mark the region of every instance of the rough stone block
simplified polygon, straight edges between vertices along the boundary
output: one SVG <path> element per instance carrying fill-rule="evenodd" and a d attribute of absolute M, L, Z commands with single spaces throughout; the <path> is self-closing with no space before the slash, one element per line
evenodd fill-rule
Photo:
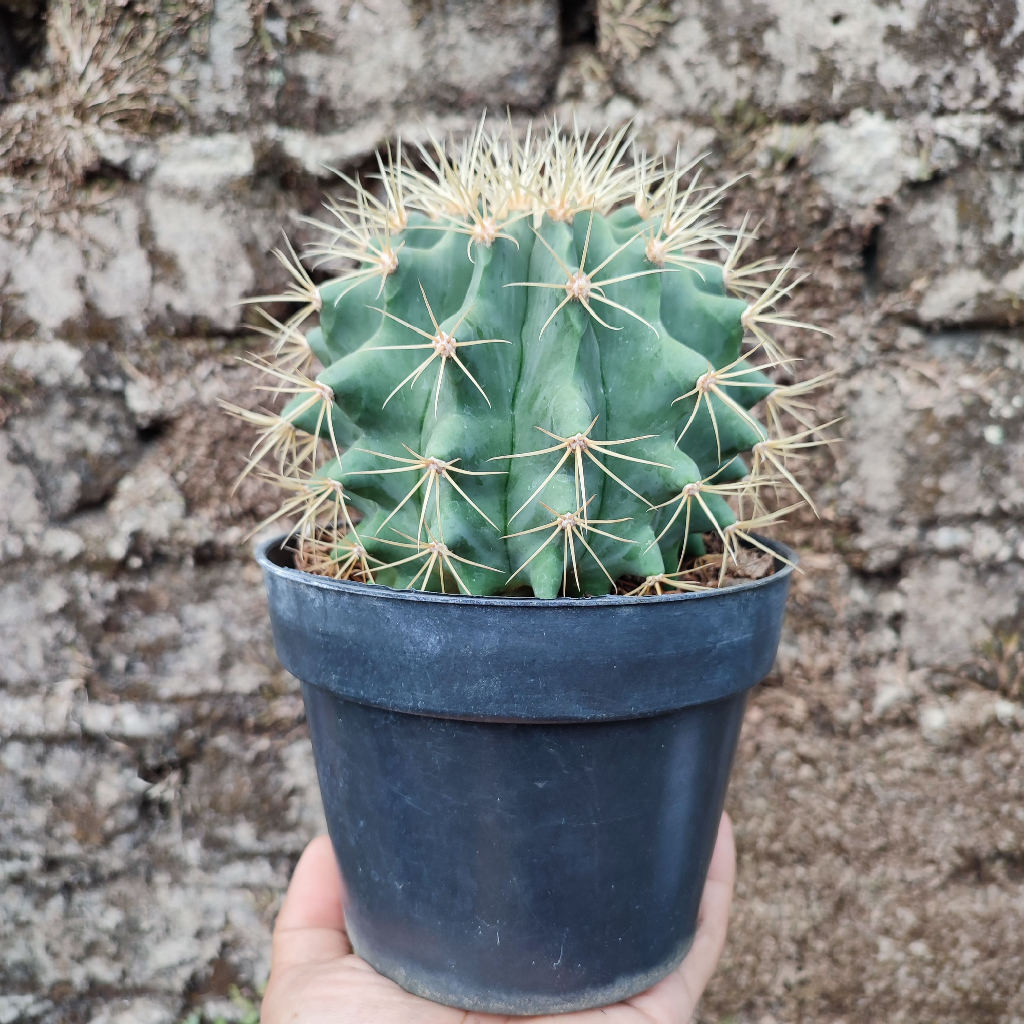
<path fill-rule="evenodd" d="M 214 200 L 205 201 L 180 198 L 153 188 L 147 195 L 147 209 L 156 249 L 172 266 L 158 275 L 153 288 L 154 312 L 165 316 L 169 313 L 189 323 L 204 322 L 216 330 L 231 330 L 238 326 L 243 316 L 238 302 L 248 295 L 255 281 L 255 275 L 244 245 L 248 232 L 242 225 L 244 220 Z"/>
<path fill-rule="evenodd" d="M 447 0 L 434 4 L 407 3 L 402 0 L 380 0 L 371 6 L 358 2 L 342 6 L 326 0 L 314 0 L 320 31 L 331 43 L 329 51 L 302 50 L 284 58 L 285 75 L 302 86 L 293 90 L 291 121 L 305 126 L 330 129 L 357 124 L 371 115 L 391 125 L 412 103 L 456 105 L 468 109 L 537 106 L 553 83 L 558 61 L 558 7 L 550 0 L 484 0 Z"/>
<path fill-rule="evenodd" d="M 893 197 L 907 180 L 912 180 L 920 173 L 921 163 L 905 128 L 900 122 L 886 119 L 883 115 L 858 109 L 851 113 L 846 123 L 828 122 L 816 131 L 810 165 L 811 173 L 836 204 L 842 207 L 867 207 Z"/>
<path fill-rule="evenodd" d="M 625 66 L 621 73 L 630 94 L 642 96 L 661 115 L 727 115 L 739 106 L 753 106 L 773 117 L 837 118 L 859 107 L 905 117 L 924 110 L 935 114 L 989 108 L 1017 114 L 1024 109 L 1024 32 L 1015 0 L 996 0 L 990 3 L 964 3 L 954 0 L 847 3 L 839 6 L 793 0 L 676 0 L 671 9 L 677 19 L 651 52 Z"/>
<path fill-rule="evenodd" d="M 914 667 L 925 667 L 953 673 L 976 655 L 977 648 L 985 641 L 1000 622 L 1017 616 L 1024 587 L 1024 572 L 1017 566 L 1001 571 L 987 571 L 982 579 L 970 568 L 953 559 L 943 558 L 914 564 L 902 579 L 901 589 L 906 596 L 906 615 L 900 639 Z"/>
<path fill-rule="evenodd" d="M 111 319 L 125 318 L 137 329 L 142 323 L 150 302 L 152 271 L 148 255 L 140 242 L 141 212 L 133 199 L 121 198 L 106 205 L 103 213 L 91 214 L 83 219 L 83 231 L 92 244 L 85 254 L 88 269 L 85 276 L 86 292 L 89 301 L 101 316 Z"/>
<path fill-rule="evenodd" d="M 17 298 L 17 303 L 24 315 L 36 324 L 45 337 L 51 337 L 83 314 L 85 303 L 82 286 L 86 268 L 81 247 L 76 241 L 55 231 L 45 230 L 38 233 L 26 248 L 20 248 L 0 239 L 0 274 L 6 273 L 8 279 L 7 290 Z"/>
<path fill-rule="evenodd" d="M 160 140 L 158 162 L 149 180 L 150 185 L 166 190 L 180 192 L 215 193 L 230 186 L 249 183 L 254 171 L 254 154 L 251 141 L 245 136 L 226 133 L 207 136 L 171 135 Z"/>
<path fill-rule="evenodd" d="M 977 158 L 923 186 L 903 192 L 880 230 L 878 249 L 879 274 L 887 288 L 912 290 L 911 315 L 926 326 L 1016 324 L 1024 291 L 1024 196 L 1021 168 L 999 148 L 981 149 Z"/>

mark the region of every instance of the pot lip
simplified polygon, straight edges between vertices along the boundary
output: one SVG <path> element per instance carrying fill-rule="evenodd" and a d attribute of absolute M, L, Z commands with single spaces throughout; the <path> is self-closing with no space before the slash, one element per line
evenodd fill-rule
<path fill-rule="evenodd" d="M 641 607 L 646 604 L 656 604 L 721 599 L 782 583 L 792 574 L 799 561 L 795 551 L 779 541 L 755 534 L 759 541 L 790 561 L 792 566 L 778 559 L 776 571 L 770 576 L 733 585 L 723 589 L 634 597 L 619 595 L 579 598 L 565 597 L 546 599 L 533 597 L 477 596 L 414 590 L 397 590 L 381 584 L 368 584 L 325 577 L 280 564 L 270 556 L 280 550 L 289 535 L 281 534 L 260 542 L 255 553 L 256 560 L 264 572 L 292 582 L 330 592 L 423 604 L 474 606 L 484 608 L 576 609 L 618 607 Z"/>

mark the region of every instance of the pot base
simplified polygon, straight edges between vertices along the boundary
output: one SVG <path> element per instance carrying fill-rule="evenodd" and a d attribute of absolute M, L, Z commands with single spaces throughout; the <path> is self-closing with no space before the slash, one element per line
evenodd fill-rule
<path fill-rule="evenodd" d="M 649 987 L 677 966 L 692 942 L 701 895 L 712 853 L 746 698 L 744 693 L 659 716 L 617 722 L 516 724 L 442 719 L 367 707 L 306 683 L 302 686 L 327 818 L 344 884 L 346 914 L 354 947 L 373 967 L 413 993 L 466 1010 L 518 1015 L 581 1010 L 622 1000 Z"/>
<path fill-rule="evenodd" d="M 521 1016 L 568 1013 L 607 1006 L 625 1000 L 652 987 L 678 967 L 692 947 L 693 936 L 689 937 L 669 960 L 655 968 L 625 976 L 614 982 L 588 989 L 581 989 L 570 996 L 540 996 L 535 993 L 510 990 L 505 992 L 490 990 L 482 997 L 480 992 L 469 988 L 461 992 L 459 980 L 450 975 L 425 972 L 407 963 L 392 962 L 389 957 L 364 948 L 350 928 L 349 935 L 355 953 L 372 965 L 378 972 L 399 984 L 404 990 L 437 1003 L 472 1012 Z"/>

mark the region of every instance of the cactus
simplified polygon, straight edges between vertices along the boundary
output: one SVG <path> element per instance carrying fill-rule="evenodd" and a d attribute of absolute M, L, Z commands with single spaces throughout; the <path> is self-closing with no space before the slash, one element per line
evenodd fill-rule
<path fill-rule="evenodd" d="M 246 471 L 258 465 L 288 493 L 277 517 L 290 517 L 299 567 L 361 582 L 480 595 L 530 591 L 540 598 L 611 593 L 622 578 L 635 595 L 705 587 L 685 564 L 705 554 L 705 537 L 713 538 L 721 580 L 744 546 L 764 547 L 753 531 L 792 509 L 768 509 L 763 496 L 788 488 L 810 501 L 790 465 L 806 448 L 826 441 L 801 397 L 825 378 L 780 388 L 769 372 L 790 362 L 770 334 L 773 325 L 804 327 L 776 309 L 797 283 L 791 262 L 738 265 L 753 234 L 746 222 L 731 234 L 712 218 L 724 189 L 701 187 L 699 170 L 678 160 L 672 166 L 634 151 L 623 133 L 595 138 L 552 128 L 544 139 L 489 131 L 483 122 L 462 146 L 422 148 L 418 167 L 398 152 L 380 156 L 377 192 L 347 178 L 349 196 L 328 204 L 334 220 L 307 258 L 342 269 L 318 286 L 291 250 L 277 252 L 294 280 L 288 292 L 252 301 L 288 299 L 299 307 L 284 323 L 263 313 L 270 350 L 250 361 L 268 374 L 265 390 L 285 401 L 278 411 L 243 412 L 260 431 Z M 301 333 L 315 314 L 320 324 Z"/>

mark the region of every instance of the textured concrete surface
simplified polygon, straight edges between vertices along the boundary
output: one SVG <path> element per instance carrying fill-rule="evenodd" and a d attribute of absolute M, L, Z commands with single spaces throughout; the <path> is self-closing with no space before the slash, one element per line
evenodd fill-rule
<path fill-rule="evenodd" d="M 174 9 L 189 31 L 155 51 L 148 79 L 181 100 L 139 124 L 69 106 L 57 162 L 52 135 L 0 143 L 0 319 L 0 1023 L 175 1024 L 192 1012 L 240 1018 L 229 987 L 254 996 L 267 975 L 270 925 L 301 846 L 324 827 L 297 687 L 276 665 L 247 533 L 272 506 L 254 483 L 230 491 L 246 435 L 215 404 L 246 394 L 244 299 L 284 283 L 268 251 L 296 213 L 315 213 L 332 164 L 357 171 L 382 141 L 471 125 L 483 106 L 521 118 L 557 112 L 600 127 L 633 118 L 648 149 L 706 152 L 714 180 L 746 172 L 725 212 L 737 222 L 746 208 L 765 218 L 759 252 L 799 250 L 812 276 L 793 308 L 835 331 L 792 338 L 809 371 L 836 368 L 843 380 L 821 413 L 844 416 L 845 444 L 810 461 L 822 510 L 786 529 L 804 558 L 777 670 L 752 700 L 730 797 L 741 859 L 729 947 L 700 1019 L 755 1024 L 1024 1023 L 1024 652 L 1020 644 L 1024 562 L 1024 336 L 1018 322 L 1024 291 L 1024 7 L 1015 0 L 871 0 L 845 5 L 778 0 L 676 0 L 637 57 L 630 56 L 610 3 L 593 26 L 585 6 L 536 1 L 210 2 Z M 36 3 L 2 1 L 0 117 L 44 117 L 36 97 L 78 86 L 44 46 Z"/>

